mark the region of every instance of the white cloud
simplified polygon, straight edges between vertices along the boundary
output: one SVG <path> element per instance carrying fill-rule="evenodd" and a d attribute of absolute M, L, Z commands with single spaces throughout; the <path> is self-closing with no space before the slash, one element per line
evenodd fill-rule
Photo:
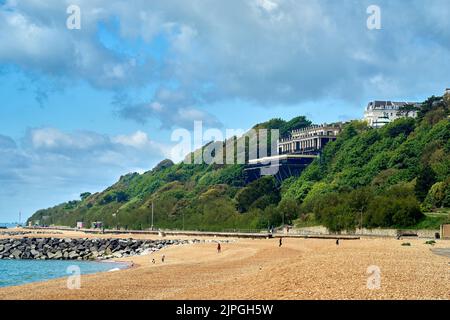
<path fill-rule="evenodd" d="M 55 128 L 41 128 L 30 130 L 29 135 L 33 149 L 52 150 L 58 151 L 62 149 L 67 150 L 85 150 L 101 146 L 107 143 L 107 137 L 91 132 L 80 132 L 76 134 L 71 134 L 65 133 Z"/>
<path fill-rule="evenodd" d="M 149 154 L 154 159 L 160 158 L 168 154 L 167 149 L 164 144 L 151 140 L 145 132 L 139 130 L 128 135 L 125 134 L 112 136 L 105 135 L 90 131 L 79 131 L 71 133 L 65 132 L 55 128 L 50 127 L 30 129 L 24 139 L 26 150 L 30 153 L 55 157 L 63 156 L 70 160 L 82 158 L 95 163 L 96 159 L 104 158 L 119 159 L 119 161 L 109 160 L 109 162 L 124 168 L 138 164 L 143 164 L 148 161 Z M 86 165 L 90 165 L 87 161 Z"/>
<path fill-rule="evenodd" d="M 158 118 L 161 122 L 161 128 L 168 129 L 178 126 L 192 129 L 194 121 L 202 121 L 206 127 L 221 127 L 222 125 L 218 119 L 210 113 L 198 107 L 194 107 L 195 99 L 191 96 L 180 90 L 172 90 L 161 88 L 154 94 L 154 100 L 149 103 L 132 103 L 126 99 L 117 102 L 119 109 L 119 114 L 126 119 L 131 119 L 143 123 L 152 118 Z"/>
<path fill-rule="evenodd" d="M 269 0 L 256 0 L 256 4 L 260 7 L 269 12 L 270 12 L 278 8 L 278 4 L 276 2 Z"/>
<path fill-rule="evenodd" d="M 103 46 L 96 35 L 97 31 L 97 23 L 112 13 L 96 8 L 95 4 L 86 5 L 80 4 L 82 9 L 82 30 L 70 30 L 65 27 L 65 20 L 67 16 L 65 9 L 72 1 L 51 1 L 47 2 L 25 1 L 17 2 L 8 0 L 2 9 L 0 5 L 0 38 L 2 42 L 0 49 L 0 63 L 19 66 L 26 72 L 32 73 L 37 72 L 49 77 L 71 82 L 86 81 L 97 88 L 108 89 L 117 89 L 126 86 L 139 86 L 144 84 L 152 73 L 153 64 L 148 58 L 137 65 L 135 58 L 120 54 Z M 127 76 L 133 75 L 132 80 Z"/>
<path fill-rule="evenodd" d="M 117 136 L 112 139 L 113 142 L 137 148 L 142 148 L 149 145 L 151 143 L 149 139 L 147 134 L 141 131 L 137 131 L 137 132 L 131 135 L 121 135 Z"/>
<path fill-rule="evenodd" d="M 1 135 L 0 136 L 0 150 L 7 150 L 16 149 L 17 147 L 17 146 L 14 140 L 7 136 Z"/>
<path fill-rule="evenodd" d="M 72 194 L 84 191 L 100 191 L 113 183 L 123 174 L 136 171 L 143 172 L 150 169 L 163 158 L 170 156 L 170 146 L 151 140 L 147 133 L 140 131 L 119 135 L 109 135 L 86 131 L 66 132 L 59 129 L 46 127 L 29 129 L 19 146 L 14 140 L 4 135 L 0 135 L 0 221 L 3 214 L 9 213 L 7 208 L 18 207 L 33 211 L 53 203 L 69 200 Z"/>
<path fill-rule="evenodd" d="M 184 52 L 189 52 L 190 49 L 192 49 L 192 44 L 195 40 L 195 38 L 198 34 L 196 30 L 189 26 L 185 25 L 181 25 L 178 30 L 172 38 L 173 48 L 179 52 L 183 53 Z"/>
<path fill-rule="evenodd" d="M 160 157 L 170 158 L 170 145 L 164 144 L 151 140 L 148 136 L 148 134 L 142 131 L 137 131 L 129 135 L 118 135 L 111 138 L 111 140 L 113 143 L 133 148 L 140 151 L 152 153 L 153 157 L 155 157 L 155 154 Z"/>
<path fill-rule="evenodd" d="M 76 0 L 82 11 L 82 29 L 76 32 L 65 29 L 65 8 L 74 1 L 51 0 L 43 1 L 8 1 L 0 11 L 0 62 L 16 64 L 26 70 L 78 81 L 86 81 L 96 87 L 117 90 L 135 86 L 178 84 L 181 90 L 189 93 L 184 107 L 203 108 L 210 103 L 231 99 L 240 99 L 264 105 L 294 105 L 305 101 L 320 100 L 332 91 L 333 99 L 356 100 L 376 90 L 364 84 L 379 73 L 397 83 L 397 91 L 407 95 L 419 90 L 429 89 L 430 80 L 435 87 L 449 79 L 445 70 L 450 67 L 448 56 L 450 48 L 450 34 L 448 26 L 448 6 L 446 0 L 411 0 L 407 3 L 382 0 L 378 3 L 383 13 L 383 30 L 371 31 L 366 28 L 366 9 L 370 1 L 340 1 L 278 0 L 211 1 L 191 0 L 188 6 L 178 1 L 156 0 L 151 1 L 133 0 L 128 2 L 97 0 Z M 163 56 L 156 62 L 146 50 L 122 52 L 115 47 L 104 46 L 98 35 L 98 25 L 118 21 L 118 42 L 142 40 L 147 46 L 163 36 L 168 47 L 149 50 Z M 413 76 L 422 68 L 435 70 L 432 79 L 420 81 Z M 427 48 L 441 54 L 441 59 L 428 59 Z M 405 66 L 405 55 L 422 63 Z"/>

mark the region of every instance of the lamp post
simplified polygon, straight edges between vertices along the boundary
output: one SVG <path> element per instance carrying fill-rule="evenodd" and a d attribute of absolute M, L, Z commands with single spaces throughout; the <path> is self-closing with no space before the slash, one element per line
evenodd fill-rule
<path fill-rule="evenodd" d="M 154 226 L 154 204 L 152 200 L 152 209 L 151 224 L 151 229 L 153 232 Z"/>
<path fill-rule="evenodd" d="M 360 231 L 361 235 L 363 233 L 362 229 L 363 217 L 363 212 L 361 209 L 360 216 Z"/>
<path fill-rule="evenodd" d="M 119 209 L 117 209 L 115 213 L 114 213 L 111 215 L 115 218 L 116 226 L 116 230 L 119 230 L 118 217 Z"/>

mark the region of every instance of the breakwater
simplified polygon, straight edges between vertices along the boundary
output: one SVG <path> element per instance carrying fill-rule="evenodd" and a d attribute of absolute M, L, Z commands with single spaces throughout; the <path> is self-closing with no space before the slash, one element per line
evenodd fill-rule
<path fill-rule="evenodd" d="M 10 239 L 0 239 L 0 259 L 24 259 L 47 260 L 104 260 L 114 258 L 119 258 L 154 252 L 171 245 L 175 245 L 199 243 L 203 241 L 197 240 L 148 240 L 126 239 L 103 239 L 81 238 L 23 238 L 17 239 L 14 238 Z"/>
<path fill-rule="evenodd" d="M 0 231 L 0 236 L 23 236 L 27 235 L 28 236 L 34 234 L 44 234 L 48 235 L 59 234 L 63 234 L 63 232 L 53 231 Z"/>

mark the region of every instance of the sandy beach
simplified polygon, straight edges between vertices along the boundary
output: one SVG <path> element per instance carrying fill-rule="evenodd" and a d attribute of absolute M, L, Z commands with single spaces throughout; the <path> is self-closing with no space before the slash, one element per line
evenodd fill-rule
<path fill-rule="evenodd" d="M 333 240 L 311 239 L 285 239 L 282 248 L 278 247 L 278 239 L 253 240 L 249 239 L 237 239 L 232 243 L 222 245 L 222 253 L 217 253 L 215 243 L 207 243 L 172 246 L 150 255 L 119 259 L 134 262 L 134 267 L 126 270 L 85 275 L 81 279 L 81 288 L 77 290 L 68 290 L 65 278 L 0 289 L 0 299 L 450 299 L 450 258 L 432 253 L 430 248 L 450 248 L 450 241 L 439 240 L 433 247 L 426 245 L 424 239 L 409 239 L 405 240 L 381 239 L 342 240 L 338 247 Z M 367 272 L 368 266 L 376 266 L 381 270 L 380 289 L 368 289 L 367 280 L 370 276 Z M 65 232 L 61 234 L 48 234 L 53 237 L 113 237 L 113 235 L 87 235 L 76 232 Z M 142 235 L 133 238 L 159 238 Z M 402 246 L 402 242 L 410 242 L 412 246 Z M 165 254 L 165 263 L 161 262 L 161 256 Z M 116 237 L 129 238 L 129 234 Z M 32 236 L 46 237 L 41 234 Z M 153 257 L 157 263 L 152 263 Z"/>

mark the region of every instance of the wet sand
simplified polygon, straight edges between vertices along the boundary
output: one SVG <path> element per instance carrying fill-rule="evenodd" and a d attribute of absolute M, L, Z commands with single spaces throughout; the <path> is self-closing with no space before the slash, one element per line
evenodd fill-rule
<path fill-rule="evenodd" d="M 285 239 L 282 247 L 278 248 L 278 239 L 253 240 L 249 239 L 237 239 L 234 243 L 222 244 L 222 253 L 217 253 L 215 243 L 173 246 L 149 255 L 118 259 L 118 261 L 131 261 L 135 264 L 131 269 L 81 276 L 81 289 L 71 290 L 67 288 L 67 278 L 12 287 L 0 288 L 0 299 L 450 299 L 450 258 L 432 253 L 431 248 L 450 248 L 450 241 L 441 240 L 434 246 L 426 245 L 423 239 L 400 240 L 390 239 L 368 239 L 341 241 L 337 247 L 334 240 L 308 239 Z M 381 272 L 379 289 L 368 289 L 367 281 L 370 276 L 367 272 L 368 266 L 377 266 Z M 99 237 L 103 235 L 87 235 L 75 232 L 49 236 L 56 237 Z M 134 238 L 159 238 L 141 235 Z M 404 242 L 410 242 L 411 246 L 400 246 Z M 165 254 L 165 263 L 161 262 L 161 256 Z M 130 235 L 119 235 L 125 239 Z M 27 235 L 42 237 L 46 235 Z M 152 263 L 153 257 L 157 263 Z"/>

